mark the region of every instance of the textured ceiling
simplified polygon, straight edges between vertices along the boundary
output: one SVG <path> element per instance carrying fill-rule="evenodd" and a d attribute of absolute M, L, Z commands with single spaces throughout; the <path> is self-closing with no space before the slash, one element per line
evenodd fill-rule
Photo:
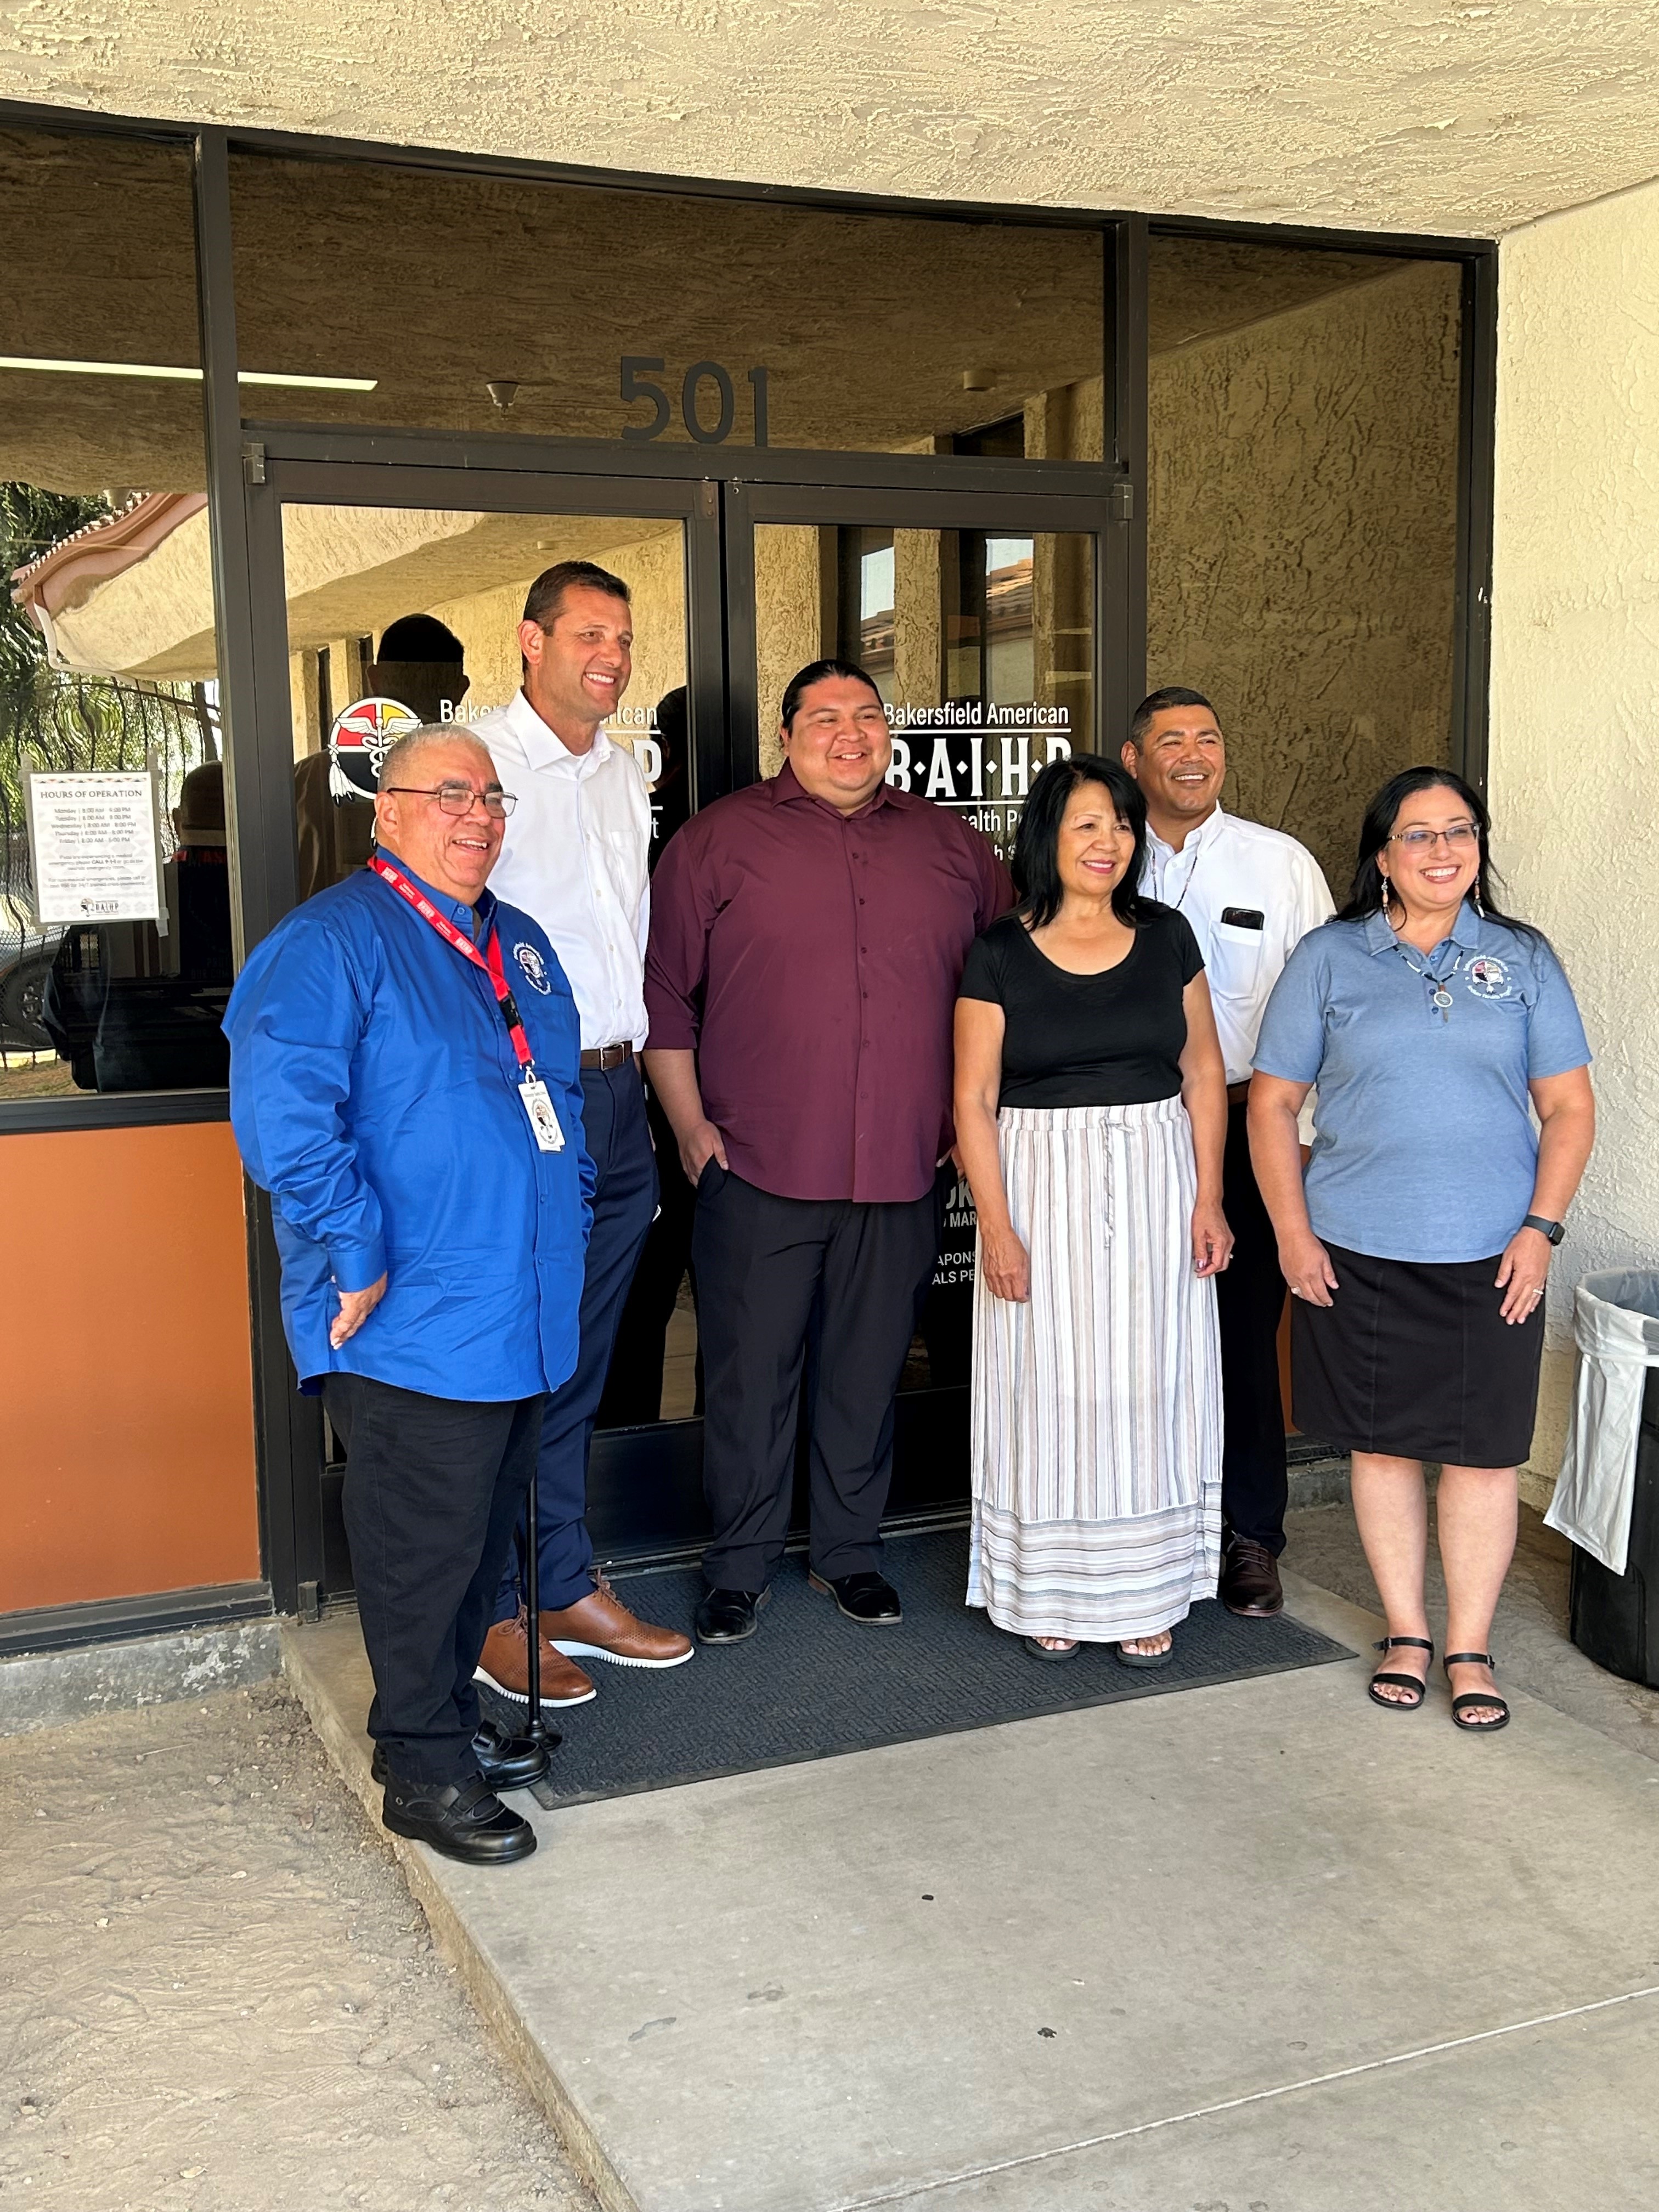
<path fill-rule="evenodd" d="M 0 0 L 0 96 L 113 112 L 204 119 L 658 172 L 842 189 L 1486 235 L 1654 174 L 1659 29 L 1652 0 L 591 0 L 579 7 L 535 0 Z"/>

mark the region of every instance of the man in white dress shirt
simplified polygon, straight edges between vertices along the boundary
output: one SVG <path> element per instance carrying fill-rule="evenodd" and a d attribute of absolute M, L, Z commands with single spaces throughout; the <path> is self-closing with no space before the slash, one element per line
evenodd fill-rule
<path fill-rule="evenodd" d="M 596 1169 L 592 1228 L 586 1252 L 576 1370 L 548 1402 L 538 1459 L 541 1694 L 548 1703 L 574 1705 L 595 1695 L 582 1658 L 645 1667 L 676 1666 L 693 1654 L 690 1638 L 636 1618 L 596 1571 L 585 1517 L 588 1451 L 620 1316 L 658 1202 L 657 1176 L 637 1055 L 647 1034 L 642 969 L 648 923 L 649 795 L 638 763 L 601 727 L 616 709 L 631 676 L 632 620 L 627 585 L 594 563 L 572 560 L 549 568 L 531 586 L 519 632 L 524 682 L 511 703 L 472 724 L 518 805 L 507 822 L 492 887 L 539 922 L 560 957 L 580 1014 L 585 1143 Z M 479 1665 L 482 1676 L 515 1698 L 527 1693 L 527 1628 L 520 1598 L 521 1523 Z M 529 971 L 511 978 L 515 989 L 543 988 Z"/>
<path fill-rule="evenodd" d="M 1152 693 L 1136 710 L 1121 759 L 1146 795 L 1148 819 L 1145 890 L 1186 915 L 1201 949 L 1227 1071 L 1230 1105 L 1224 1170 L 1224 1208 L 1236 1240 L 1231 1267 L 1217 1280 L 1224 1385 L 1223 1558 L 1219 1595 L 1231 1611 L 1247 1618 L 1277 1614 L 1284 1603 L 1277 1562 L 1285 1545 L 1287 1469 L 1277 1339 L 1285 1293 L 1273 1232 L 1250 1166 L 1246 1100 L 1265 1004 L 1296 943 L 1334 911 L 1319 864 L 1300 843 L 1282 831 L 1224 814 L 1218 801 L 1225 769 L 1225 745 L 1213 708 L 1198 691 L 1173 685 Z"/>

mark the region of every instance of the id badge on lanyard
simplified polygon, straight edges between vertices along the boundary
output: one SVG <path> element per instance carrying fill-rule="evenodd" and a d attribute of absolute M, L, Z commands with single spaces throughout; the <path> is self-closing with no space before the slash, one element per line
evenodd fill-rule
<path fill-rule="evenodd" d="M 532 1066 L 525 1072 L 519 1086 L 519 1095 L 526 1110 L 538 1149 L 547 1153 L 562 1152 L 565 1141 L 548 1088 Z"/>
<path fill-rule="evenodd" d="M 380 854 L 369 860 L 368 866 L 412 906 L 458 951 L 489 975 L 520 1066 L 519 1095 L 538 1151 L 554 1154 L 564 1149 L 565 1139 L 548 1087 L 536 1070 L 524 1024 L 506 979 L 497 933 L 492 927 L 484 955 L 444 916 L 406 876 Z"/>

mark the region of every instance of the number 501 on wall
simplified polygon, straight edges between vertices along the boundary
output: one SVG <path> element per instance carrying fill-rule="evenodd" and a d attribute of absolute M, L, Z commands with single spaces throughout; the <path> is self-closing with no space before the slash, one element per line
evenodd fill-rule
<path fill-rule="evenodd" d="M 724 444 L 732 434 L 736 410 L 736 398 L 732 374 L 720 362 L 708 360 L 694 362 L 684 374 L 679 396 L 681 418 L 689 437 L 702 444 Z M 631 441 L 647 441 L 661 436 L 669 428 L 674 416 L 669 392 L 654 380 L 666 367 L 663 357 L 623 356 L 620 364 L 620 395 L 624 404 L 647 404 L 652 410 L 651 420 L 623 425 L 622 437 Z M 763 447 L 769 444 L 769 370 L 757 365 L 744 372 L 750 391 L 754 447 Z"/>

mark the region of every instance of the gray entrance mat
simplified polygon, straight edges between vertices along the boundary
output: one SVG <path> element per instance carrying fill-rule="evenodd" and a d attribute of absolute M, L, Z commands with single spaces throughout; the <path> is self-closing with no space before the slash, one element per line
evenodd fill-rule
<path fill-rule="evenodd" d="M 733 1646 L 700 1647 L 686 1664 L 657 1671 L 584 1660 L 600 1694 L 592 1703 L 545 1714 L 565 1739 L 551 1761 L 550 1796 L 555 1802 L 591 1801 L 1010 1723 L 1030 1717 L 1331 1662 L 1355 1656 L 1345 1647 L 1285 1616 L 1265 1621 L 1238 1620 L 1214 1601 L 1201 1602 L 1176 1630 L 1170 1666 L 1152 1673 L 1124 1667 L 1109 1646 L 1088 1645 L 1066 1664 L 1042 1664 L 963 1601 L 969 1545 L 965 1528 L 889 1538 L 883 1567 L 902 1596 L 904 1620 L 898 1627 L 863 1627 L 842 1617 L 831 1599 L 810 1589 L 804 1559 L 787 1558 L 754 1637 Z M 617 1576 L 619 1595 L 641 1615 L 690 1633 L 704 1581 L 698 1569 Z M 525 1707 L 480 1688 L 486 1710 L 505 1724 L 522 1724 Z"/>

